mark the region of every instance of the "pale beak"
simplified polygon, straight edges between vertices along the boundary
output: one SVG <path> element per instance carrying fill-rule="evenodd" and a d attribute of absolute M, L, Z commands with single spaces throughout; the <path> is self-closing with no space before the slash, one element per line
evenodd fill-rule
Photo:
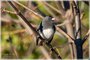
<path fill-rule="evenodd" d="M 53 18 L 51 19 L 54 21 L 57 19 Z"/>
<path fill-rule="evenodd" d="M 56 26 L 57 24 L 56 18 L 52 18 L 52 21 Z"/>

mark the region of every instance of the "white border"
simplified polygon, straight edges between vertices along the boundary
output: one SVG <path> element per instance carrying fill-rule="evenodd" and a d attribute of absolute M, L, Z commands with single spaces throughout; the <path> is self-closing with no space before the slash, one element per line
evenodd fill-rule
<path fill-rule="evenodd" d="M 1 0 L 0 2 L 0 60 L 1 58 Z"/>

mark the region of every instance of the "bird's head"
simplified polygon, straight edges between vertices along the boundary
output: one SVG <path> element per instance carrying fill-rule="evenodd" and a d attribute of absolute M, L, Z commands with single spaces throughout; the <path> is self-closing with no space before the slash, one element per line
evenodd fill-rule
<path fill-rule="evenodd" d="M 54 22 L 52 17 L 48 16 L 47 16 L 43 19 L 42 24 L 44 26 L 49 26 L 47 27 L 53 26 Z"/>

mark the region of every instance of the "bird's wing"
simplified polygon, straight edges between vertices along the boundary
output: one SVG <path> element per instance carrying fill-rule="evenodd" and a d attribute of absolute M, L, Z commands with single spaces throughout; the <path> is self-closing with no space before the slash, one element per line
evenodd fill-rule
<path fill-rule="evenodd" d="M 56 30 L 55 25 L 53 25 L 54 33 Z"/>
<path fill-rule="evenodd" d="M 37 29 L 37 33 L 38 31 L 39 33 L 42 32 L 42 27 L 43 29 L 42 23 L 43 22 L 41 22 Z M 38 45 L 39 40 L 39 36 L 37 36 L 36 39 L 36 45 Z"/>
<path fill-rule="evenodd" d="M 42 22 L 41 22 L 37 29 L 37 31 L 41 31 L 42 33 L 43 25 L 42 27 Z"/>

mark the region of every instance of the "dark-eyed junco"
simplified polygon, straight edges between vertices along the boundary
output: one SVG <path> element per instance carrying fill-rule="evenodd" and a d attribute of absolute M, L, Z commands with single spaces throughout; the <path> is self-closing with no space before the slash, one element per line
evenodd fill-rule
<path fill-rule="evenodd" d="M 53 17 L 46 16 L 42 21 L 39 26 L 37 30 L 42 38 L 48 41 L 49 44 L 52 40 L 56 29 L 55 26 L 54 22 L 52 18 Z M 38 41 L 40 40 L 37 40 L 36 44 L 38 45 Z"/>

